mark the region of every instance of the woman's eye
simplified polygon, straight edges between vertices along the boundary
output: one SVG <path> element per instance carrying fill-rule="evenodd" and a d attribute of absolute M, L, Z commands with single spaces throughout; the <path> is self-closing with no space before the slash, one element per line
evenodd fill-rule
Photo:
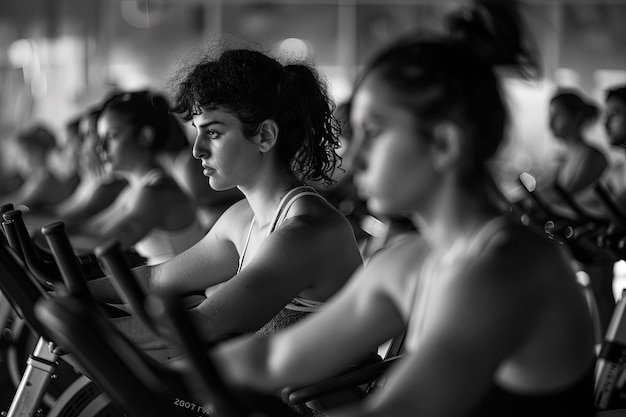
<path fill-rule="evenodd" d="M 211 140 L 215 139 L 219 136 L 218 132 L 217 132 L 213 130 L 203 130 L 201 134 L 203 137 Z"/>
<path fill-rule="evenodd" d="M 377 127 L 368 127 L 363 130 L 364 139 L 369 140 L 373 139 L 380 135 L 381 131 L 383 130 Z"/>
<path fill-rule="evenodd" d="M 216 139 L 219 135 L 219 133 L 213 130 L 206 130 L 205 133 L 206 136 L 211 139 Z"/>

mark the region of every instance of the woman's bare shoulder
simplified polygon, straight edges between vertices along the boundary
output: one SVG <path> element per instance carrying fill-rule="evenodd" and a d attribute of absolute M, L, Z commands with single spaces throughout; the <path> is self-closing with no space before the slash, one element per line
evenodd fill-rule
<path fill-rule="evenodd" d="M 567 257 L 564 249 L 555 241 L 521 224 L 510 222 L 507 226 L 502 228 L 487 241 L 482 249 L 479 265 L 485 266 L 481 273 L 499 280 L 504 276 L 508 277 L 507 282 L 516 282 L 520 285 L 539 283 L 543 285 L 548 285 L 560 277 L 573 278 L 573 272 L 570 261 Z"/>
<path fill-rule="evenodd" d="M 401 296 L 406 289 L 407 282 L 416 279 L 430 251 L 429 247 L 424 237 L 416 233 L 415 236 L 404 239 L 390 246 L 380 250 L 370 258 L 363 270 L 363 275 L 367 276 L 366 280 L 371 280 L 388 292 Z"/>
<path fill-rule="evenodd" d="M 254 214 L 246 198 L 244 198 L 231 205 L 218 219 L 211 229 L 214 233 L 231 236 L 234 241 L 235 237 L 247 232 L 254 216 Z"/>
<path fill-rule="evenodd" d="M 294 202 L 289 211 L 285 219 L 284 224 L 299 225 L 305 227 L 310 227 L 316 229 L 322 236 L 324 231 L 328 231 L 337 235 L 341 232 L 347 232 L 354 233 L 346 217 L 335 207 L 323 198 L 313 195 L 305 195 Z"/>

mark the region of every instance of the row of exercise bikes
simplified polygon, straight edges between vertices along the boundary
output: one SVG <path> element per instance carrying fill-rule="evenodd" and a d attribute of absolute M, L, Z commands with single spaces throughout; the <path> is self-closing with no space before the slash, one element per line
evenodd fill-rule
<path fill-rule="evenodd" d="M 122 416 L 135 417 L 273 416 L 299 416 L 298 407 L 320 410 L 362 399 L 380 386 L 380 379 L 386 369 L 400 359 L 401 337 L 389 343 L 383 356 L 365 365 L 351 367 L 335 377 L 311 386 L 286 388 L 280 395 L 267 395 L 244 391 L 228 385 L 206 353 L 212 346 L 202 340 L 187 317 L 181 296 L 146 294 L 135 279 L 131 269 L 138 260 L 135 254 L 122 249 L 115 240 L 97 248 L 94 253 L 78 255 L 72 247 L 63 222 L 53 222 L 43 227 L 39 233 L 30 233 L 22 212 L 7 204 L 0 209 L 3 221 L 0 236 L 0 322 L 3 326 L 1 347 L 15 390 L 9 409 L 1 413 L 5 416 L 88 417 Z M 160 360 L 137 347 L 111 324 L 112 311 L 105 304 L 97 302 L 89 291 L 88 280 L 104 276 L 104 270 L 112 277 L 115 287 L 134 315 L 147 327 L 181 349 L 183 358 L 174 362 Z"/>
<path fill-rule="evenodd" d="M 264 395 L 229 386 L 207 353 L 212 346 L 202 340 L 186 314 L 181 296 L 161 294 L 146 294 L 135 279 L 131 269 L 139 260 L 115 241 L 97 248 L 94 253 L 77 254 L 72 247 L 62 222 L 52 222 L 35 233 L 29 231 L 23 213 L 9 204 L 1 207 L 2 229 L 0 236 L 0 349 L 15 389 L 9 409 L 1 413 L 7 417 L 37 416 L 46 417 L 172 417 L 299 416 L 296 407 L 307 407 L 319 413 L 334 407 L 361 400 L 378 389 L 383 389 L 385 370 L 402 362 L 402 334 L 392 340 L 378 360 L 347 369 L 332 378 L 311 386 L 286 388 L 280 395 Z M 564 190 L 558 190 L 573 216 L 564 216 L 540 198 L 531 175 L 521 174 L 520 181 L 528 197 L 510 206 L 511 214 L 528 226 L 565 245 L 580 264 L 587 264 L 600 254 L 612 260 L 626 259 L 626 216 L 619 208 L 610 192 L 599 183 L 596 187 L 597 198 L 605 205 L 608 217 L 598 217 L 588 213 Z M 595 393 L 598 416 L 626 416 L 626 296 L 618 300 L 607 331 L 600 337 Z M 138 348 L 110 323 L 111 310 L 94 299 L 87 284 L 88 280 L 104 276 L 105 270 L 134 315 L 153 332 L 165 338 L 184 352 L 183 358 L 174 362 L 162 361 Z M 593 297 L 589 297 L 590 311 L 594 315 Z"/>

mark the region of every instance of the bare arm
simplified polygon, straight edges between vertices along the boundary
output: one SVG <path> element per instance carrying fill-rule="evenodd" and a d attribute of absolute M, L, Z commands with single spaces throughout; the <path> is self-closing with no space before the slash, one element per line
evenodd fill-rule
<path fill-rule="evenodd" d="M 92 228 L 83 228 L 80 233 L 84 237 L 91 236 L 93 243 L 91 243 L 91 249 L 111 239 L 117 239 L 123 247 L 129 247 L 137 242 L 145 236 L 153 229 L 157 227 L 162 227 L 165 217 L 170 209 L 166 202 L 167 198 L 167 194 L 163 195 L 163 190 L 158 187 L 144 187 L 134 198 L 134 203 L 128 212 L 120 211 L 116 213 L 115 217 L 101 228 L 96 229 Z"/>
<path fill-rule="evenodd" d="M 365 269 L 359 269 L 351 279 L 347 286 L 338 293 L 322 311 L 283 331 L 268 337 L 241 338 L 230 342 L 223 342 L 214 352 L 218 363 L 223 366 L 223 370 L 234 383 L 265 391 L 273 391 L 286 386 L 296 386 L 308 384 L 337 373 L 385 341 L 403 331 L 404 321 L 392 293 L 402 294 L 403 281 L 406 276 L 400 276 L 393 268 L 401 262 L 393 252 L 381 252 L 370 261 Z"/>
<path fill-rule="evenodd" d="M 511 268 L 521 263 L 513 263 L 494 256 L 472 270 L 471 276 L 465 276 L 451 288 L 446 308 L 436 326 L 437 330 L 429 334 L 420 345 L 419 350 L 410 354 L 401 365 L 392 371 L 384 388 L 359 405 L 332 413 L 333 417 L 372 416 L 428 416 L 465 415 L 478 403 L 494 379 L 497 371 L 516 352 L 526 344 L 532 328 L 545 305 L 541 287 L 526 284 L 528 269 L 523 267 Z"/>
<path fill-rule="evenodd" d="M 2 197 L 2 204 L 11 203 L 18 205 L 25 205 L 29 207 L 37 207 L 41 205 L 52 204 L 58 200 L 56 194 L 59 190 L 55 187 L 55 183 L 48 174 L 40 174 L 36 175 L 33 175 L 24 182 L 19 188 L 8 195 Z"/>
<path fill-rule="evenodd" d="M 115 180 L 105 183 L 94 184 L 94 187 L 89 194 L 85 196 L 83 200 L 78 201 L 73 207 L 66 208 L 63 212 L 57 214 L 62 217 L 67 226 L 76 229 L 80 223 L 90 218 L 113 204 L 116 199 L 127 186 L 127 182 L 122 180 Z"/>
<path fill-rule="evenodd" d="M 201 304 L 190 312 L 202 334 L 210 338 L 256 331 L 278 313 L 296 296 L 307 290 L 319 290 L 315 299 L 323 301 L 325 296 L 320 287 L 329 285 L 328 281 L 332 281 L 334 286 L 333 293 L 342 286 L 361 263 L 361 259 L 350 226 L 342 216 L 341 227 L 337 227 L 337 222 L 320 217 L 311 219 L 306 216 L 297 216 L 288 220 L 265 240 L 241 272 L 225 283 Z"/>
<path fill-rule="evenodd" d="M 167 261 L 158 265 L 137 267 L 133 269 L 136 277 L 147 291 L 153 291 L 183 293 L 198 292 L 222 282 L 235 275 L 238 263 L 238 253 L 230 235 L 224 231 L 238 214 L 230 212 L 224 215 L 221 221 L 222 226 L 211 229 L 203 239 L 182 253 Z M 120 302 L 109 278 L 105 277 L 97 280 L 90 281 L 90 287 L 98 299 L 105 302 Z"/>

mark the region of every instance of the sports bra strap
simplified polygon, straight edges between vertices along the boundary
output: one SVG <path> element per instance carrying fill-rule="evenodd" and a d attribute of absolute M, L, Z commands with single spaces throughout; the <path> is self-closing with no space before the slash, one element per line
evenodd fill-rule
<path fill-rule="evenodd" d="M 273 218 L 272 223 L 267 235 L 268 236 L 278 227 L 283 223 L 292 205 L 300 198 L 306 196 L 315 196 L 323 199 L 323 197 L 313 188 L 309 186 L 300 186 L 289 191 L 281 200 Z"/>
<path fill-rule="evenodd" d="M 320 194 L 316 192 L 314 188 L 309 186 L 299 186 L 288 191 L 281 199 L 272 219 L 271 224 L 266 237 L 270 235 L 273 231 L 283 223 L 289 210 L 295 201 L 304 196 L 311 195 L 324 199 Z M 237 273 L 241 271 L 244 259 L 246 253 L 253 228 L 256 221 L 256 217 L 253 217 L 239 261 Z"/>

